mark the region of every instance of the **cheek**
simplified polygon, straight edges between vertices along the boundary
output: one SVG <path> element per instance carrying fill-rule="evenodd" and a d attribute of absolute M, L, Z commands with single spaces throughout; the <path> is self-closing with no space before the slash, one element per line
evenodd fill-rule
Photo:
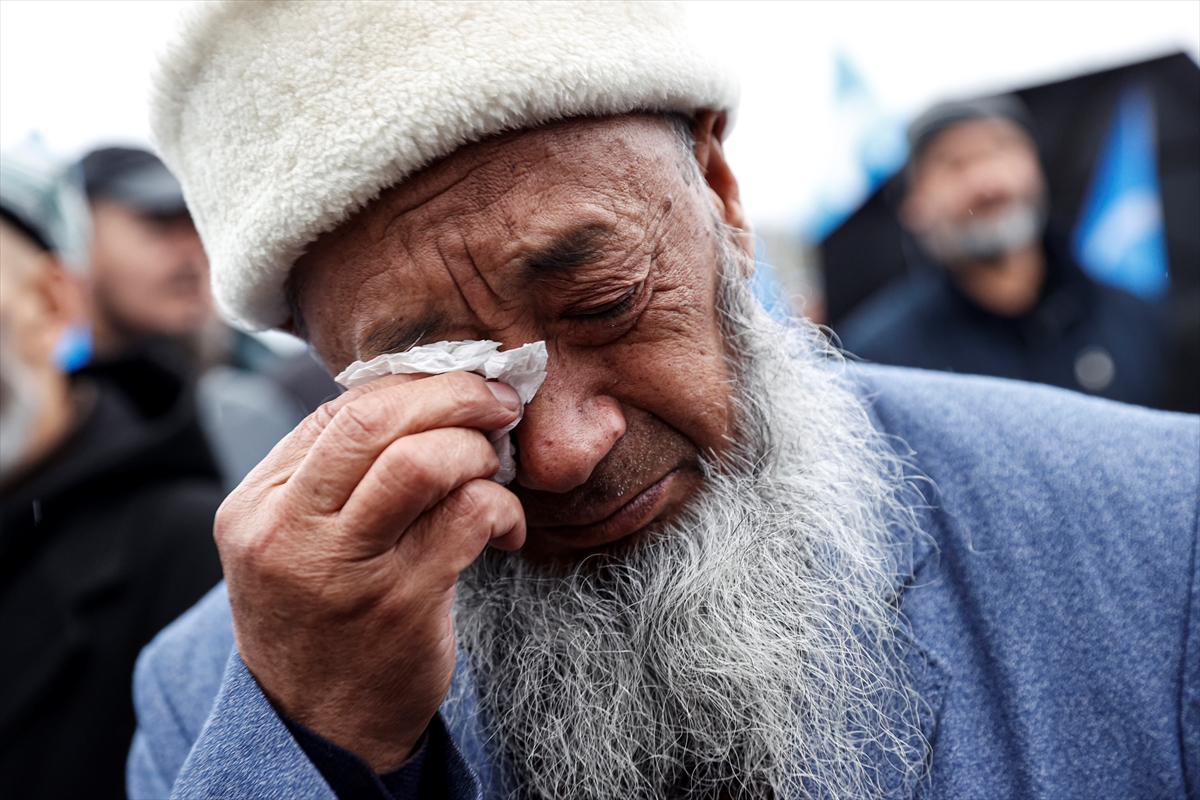
<path fill-rule="evenodd" d="M 981 177 L 986 181 L 986 176 L 982 176 L 978 171 L 963 171 L 945 182 L 939 197 L 938 210 L 941 216 L 957 217 L 966 214 L 967 209 L 971 208 L 975 203 L 978 192 L 982 184 Z"/>
<path fill-rule="evenodd" d="M 687 437 L 701 450 L 720 453 L 732 428 L 732 385 L 720 333 L 716 323 L 714 296 L 702 283 L 699 289 L 681 288 L 659 294 L 632 336 L 615 347 L 609 358 L 620 379 L 613 391 L 621 401 L 655 415 Z"/>
<path fill-rule="evenodd" d="M 126 264 L 114 261 L 108 261 L 104 269 L 94 269 L 92 279 L 96 293 L 109 303 L 122 307 L 136 304 L 137 299 L 145 296 L 145 292 L 135 272 L 128 269 Z"/>
<path fill-rule="evenodd" d="M 156 242 L 139 227 L 124 220 L 107 220 L 96 235 L 97 261 L 97 277 L 116 287 L 131 286 L 146 282 L 148 277 L 160 271 L 161 254 Z"/>
<path fill-rule="evenodd" d="M 1013 167 L 1012 174 L 1016 192 L 1024 197 L 1035 197 L 1041 192 L 1042 180 L 1040 169 L 1036 164 L 1030 162 L 1026 159 L 1021 159 L 1019 163 Z"/>
<path fill-rule="evenodd" d="M 733 429 L 733 384 L 718 323 L 716 305 L 720 261 L 717 237 L 703 193 L 696 191 L 682 194 L 673 208 L 668 209 L 656 267 L 655 294 L 631 341 L 626 362 L 630 381 L 629 391 L 639 393 L 642 407 L 679 431 L 702 450 L 721 454 Z"/>
<path fill-rule="evenodd" d="M 101 277 L 111 290 L 130 302 L 143 301 L 151 296 L 154 285 L 164 271 L 158 250 L 148 246 L 133 246 L 121 248 L 111 256 L 107 268 Z"/>
<path fill-rule="evenodd" d="M 39 307 L 37 298 L 27 298 L 28 302 L 19 314 L 12 315 L 12 331 L 18 343 L 17 351 L 25 365 L 39 368 L 51 364 L 54 349 L 62 331 L 62 326 L 49 317 L 43 314 Z"/>

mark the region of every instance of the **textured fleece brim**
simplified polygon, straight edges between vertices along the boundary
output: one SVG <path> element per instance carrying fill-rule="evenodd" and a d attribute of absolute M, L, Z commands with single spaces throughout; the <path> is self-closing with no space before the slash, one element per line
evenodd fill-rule
<path fill-rule="evenodd" d="M 290 2 L 219 2 L 202 4 L 190 14 L 160 60 L 150 101 L 155 144 L 180 181 L 211 260 L 215 296 L 222 312 L 234 323 L 253 329 L 276 327 L 288 320 L 282 289 L 293 262 L 317 236 L 336 227 L 385 189 L 465 144 L 498 133 L 570 117 L 647 111 L 688 113 L 709 109 L 733 113 L 739 92 L 735 78 L 690 38 L 679 6 L 654 2 L 324 2 L 301 0 Z"/>

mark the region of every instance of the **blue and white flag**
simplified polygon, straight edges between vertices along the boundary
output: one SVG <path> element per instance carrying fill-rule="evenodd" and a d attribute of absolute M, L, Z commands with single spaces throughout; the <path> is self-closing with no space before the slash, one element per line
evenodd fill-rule
<path fill-rule="evenodd" d="M 836 147 L 826 157 L 826 174 L 814 207 L 802 224 L 803 237 L 810 242 L 821 241 L 857 209 L 862 202 L 885 180 L 902 166 L 907 156 L 904 119 L 884 109 L 856 67 L 843 51 L 835 55 L 834 123 Z"/>
<path fill-rule="evenodd" d="M 1116 108 L 1075 229 L 1072 244 L 1075 257 L 1087 273 L 1097 280 L 1124 289 L 1148 300 L 1160 296 L 1169 285 L 1161 201 L 1156 164 L 1154 107 L 1150 92 L 1144 86 L 1130 86 L 1123 91 Z"/>

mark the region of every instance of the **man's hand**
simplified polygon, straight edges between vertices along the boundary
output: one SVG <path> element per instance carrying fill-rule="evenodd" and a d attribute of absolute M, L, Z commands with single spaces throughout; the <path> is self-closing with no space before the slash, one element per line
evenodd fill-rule
<path fill-rule="evenodd" d="M 481 430 L 496 430 L 514 420 L 519 399 L 512 389 L 464 372 L 429 377 L 389 376 L 349 392 L 317 410 L 280 443 L 225 501 L 216 517 L 215 534 L 228 585 L 235 639 L 240 655 L 272 703 L 284 715 L 364 758 L 376 771 L 387 771 L 408 758 L 446 694 L 452 677 L 454 652 L 451 606 L 457 577 L 488 544 L 514 550 L 524 542 L 525 519 L 518 499 L 505 488 L 487 479 L 498 467 L 497 457 Z"/>

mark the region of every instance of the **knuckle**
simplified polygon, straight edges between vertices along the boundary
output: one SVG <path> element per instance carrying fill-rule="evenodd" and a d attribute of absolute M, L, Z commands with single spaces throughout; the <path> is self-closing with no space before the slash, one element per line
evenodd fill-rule
<path fill-rule="evenodd" d="M 475 527 L 490 522 L 494 514 L 495 503 L 494 490 L 498 485 L 489 481 L 476 479 L 463 484 L 452 496 L 453 500 L 453 514 L 462 521 L 468 521 Z"/>
<path fill-rule="evenodd" d="M 384 432 L 385 424 L 377 399 L 369 395 L 364 395 L 347 403 L 335 411 L 331 426 L 335 428 L 338 434 L 357 444 L 367 444 L 378 437 Z"/>
<path fill-rule="evenodd" d="M 390 496 L 426 497 L 428 502 L 440 500 L 465 480 L 494 473 L 499 461 L 484 437 L 478 431 L 459 429 L 445 429 L 437 432 L 437 437 L 403 438 L 392 444 L 377 463 L 376 476 L 383 491 Z"/>
<path fill-rule="evenodd" d="M 345 403 L 337 403 L 335 400 L 321 405 L 305 418 L 297 430 L 304 429 L 314 432 L 318 432 L 328 426 L 334 418 L 338 409 Z"/>
<path fill-rule="evenodd" d="M 440 460 L 431 448 L 418 446 L 409 439 L 401 439 L 387 450 L 385 467 L 399 483 L 412 482 L 423 484 L 432 482 L 436 477 Z"/>
<path fill-rule="evenodd" d="M 473 429 L 457 428 L 447 432 L 453 437 L 442 451 L 448 456 L 472 477 L 485 477 L 495 473 L 499 466 L 499 461 L 494 448 L 483 433 Z"/>
<path fill-rule="evenodd" d="M 455 569 L 462 570 L 470 563 L 495 535 L 508 531 L 519 524 L 519 512 L 515 514 L 511 504 L 517 499 L 500 486 L 488 480 L 476 479 L 462 486 L 448 498 L 451 505 L 446 523 L 447 530 L 455 531 L 461 563 L 456 564 Z"/>
<path fill-rule="evenodd" d="M 360 387 L 346 392 L 321 404 L 303 420 L 296 430 L 307 429 L 313 436 L 319 433 L 333 423 L 339 411 L 352 402 L 366 395 L 365 387 Z"/>
<path fill-rule="evenodd" d="M 494 397 L 484 387 L 482 378 L 473 374 L 462 372 L 453 372 L 441 376 L 443 379 L 444 391 L 455 406 L 466 406 L 478 404 Z"/>
<path fill-rule="evenodd" d="M 288 533 L 295 533 L 304 530 L 304 521 L 284 512 L 249 531 L 240 544 L 230 555 L 230 560 L 236 562 L 244 572 L 253 572 L 264 582 L 280 585 L 294 582 L 296 574 L 301 571 L 308 558 L 301 557 L 289 540 Z"/>
<path fill-rule="evenodd" d="M 295 566 L 287 560 L 274 557 L 270 537 L 257 537 L 236 553 L 236 559 L 243 574 L 254 574 L 258 580 L 268 584 L 279 585 L 288 583 L 289 573 Z"/>
<path fill-rule="evenodd" d="M 219 549 L 223 551 L 233 547 L 237 538 L 237 522 L 238 514 L 230 504 L 235 499 L 235 495 L 229 495 L 221 505 L 215 515 L 213 529 L 214 539 Z"/>
<path fill-rule="evenodd" d="M 252 526 L 251 519 L 258 504 L 256 500 L 258 494 L 243 484 L 230 493 L 220 505 L 214 517 L 213 526 L 214 540 L 221 551 L 233 550 L 243 545 L 247 536 L 247 529 Z"/>
<path fill-rule="evenodd" d="M 476 446 L 479 450 L 482 463 L 482 467 L 485 477 L 493 475 L 500 469 L 500 462 L 495 450 L 491 444 L 481 433 L 473 432 L 479 435 L 476 441 Z"/>

